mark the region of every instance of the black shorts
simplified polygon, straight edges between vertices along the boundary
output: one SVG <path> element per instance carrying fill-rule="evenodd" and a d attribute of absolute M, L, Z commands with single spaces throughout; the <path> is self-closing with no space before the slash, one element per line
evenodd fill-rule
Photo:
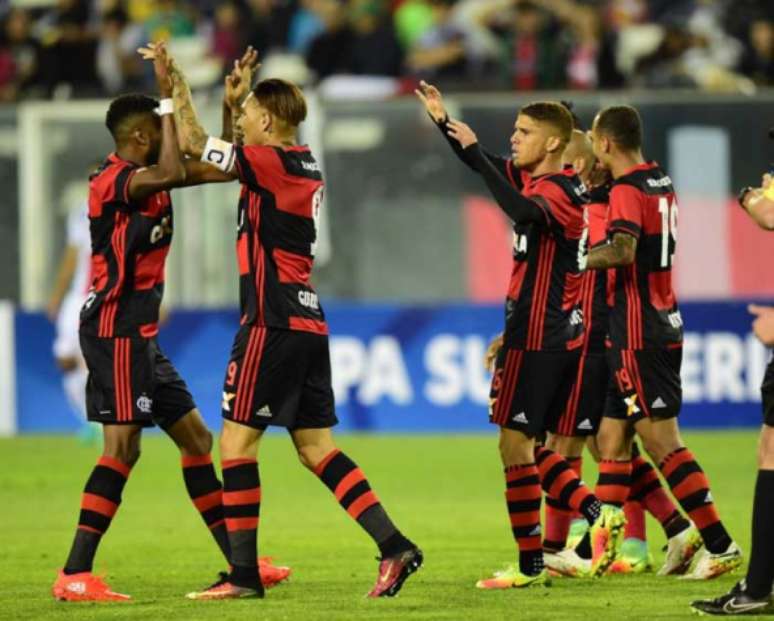
<path fill-rule="evenodd" d="M 155 338 L 150 339 L 138 337 L 124 338 L 102 338 L 80 334 L 80 344 L 89 373 L 86 390 L 87 419 L 91 421 L 106 424 L 133 424 L 145 427 L 156 425 L 166 430 L 197 406 L 187 386 L 172 364 L 161 351 Z"/>
<path fill-rule="evenodd" d="M 226 419 L 258 429 L 264 429 L 269 425 L 285 427 L 290 430 L 302 428 L 328 428 L 337 424 L 332 386 L 328 336 L 315 333 L 244 325 L 239 330 L 234 341 L 223 390 L 222 416 Z"/>
<path fill-rule="evenodd" d="M 489 422 L 510 429 L 520 431 L 533 438 L 551 428 L 564 410 L 578 371 L 578 366 L 581 354 L 580 349 L 572 351 L 527 351 L 502 347 L 498 355 L 490 393 Z"/>
<path fill-rule="evenodd" d="M 559 418 L 554 420 L 548 429 L 551 433 L 564 436 L 577 437 L 596 435 L 602 415 L 604 411 L 610 375 L 606 354 L 602 352 L 594 352 L 585 354 L 581 357 L 576 378 L 564 410 Z"/>
<path fill-rule="evenodd" d="M 628 420 L 634 423 L 646 417 L 657 419 L 675 418 L 679 413 L 682 403 L 682 392 L 680 372 L 682 357 L 682 348 L 665 349 L 654 350 L 631 350 L 609 349 L 608 354 L 611 376 L 604 416 L 621 420 Z"/>
<path fill-rule="evenodd" d="M 762 402 L 763 410 L 763 420 L 765 425 L 774 427 L 774 358 L 772 358 L 767 365 L 763 381 L 761 387 Z"/>

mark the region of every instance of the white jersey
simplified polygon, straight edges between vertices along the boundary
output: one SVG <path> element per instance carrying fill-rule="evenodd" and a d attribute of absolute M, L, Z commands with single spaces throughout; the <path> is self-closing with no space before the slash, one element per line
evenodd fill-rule
<path fill-rule="evenodd" d="M 77 248 L 78 253 L 77 264 L 68 293 L 85 297 L 89 287 L 91 252 L 91 245 L 90 228 L 88 216 L 88 204 L 84 202 L 77 209 L 73 209 L 68 216 L 67 223 L 67 246 Z"/>
<path fill-rule="evenodd" d="M 80 357 L 80 348 L 78 334 L 80 310 L 86 298 L 90 282 L 91 241 L 88 214 L 88 205 L 84 202 L 70 212 L 67 219 L 67 231 L 66 246 L 77 248 L 77 263 L 69 289 L 62 302 L 56 322 L 56 337 L 53 348 L 55 356 L 59 358 Z"/>

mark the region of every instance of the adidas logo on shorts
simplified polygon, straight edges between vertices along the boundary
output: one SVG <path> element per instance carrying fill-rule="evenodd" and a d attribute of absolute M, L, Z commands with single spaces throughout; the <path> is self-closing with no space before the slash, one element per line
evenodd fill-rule
<path fill-rule="evenodd" d="M 527 424 L 528 422 L 525 412 L 520 412 L 514 416 L 512 420 L 518 423 Z"/>
<path fill-rule="evenodd" d="M 265 405 L 256 411 L 256 416 L 263 417 L 271 417 L 272 415 L 268 405 Z"/>
<path fill-rule="evenodd" d="M 667 406 L 663 399 L 660 396 L 655 399 L 651 405 L 651 408 L 655 409 L 662 408 L 666 408 Z"/>
<path fill-rule="evenodd" d="M 579 423 L 577 427 L 578 430 L 592 430 L 593 428 L 592 424 L 590 420 L 591 419 L 585 419 Z"/>

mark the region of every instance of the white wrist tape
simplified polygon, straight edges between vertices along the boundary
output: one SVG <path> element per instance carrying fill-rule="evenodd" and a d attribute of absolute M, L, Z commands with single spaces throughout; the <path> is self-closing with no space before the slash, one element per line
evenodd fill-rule
<path fill-rule="evenodd" d="M 234 145 L 219 138 L 210 136 L 207 140 L 204 150 L 201 157 L 201 161 L 212 165 L 225 172 L 229 172 L 234 165 L 235 155 Z"/>
<path fill-rule="evenodd" d="M 174 113 L 174 102 L 172 98 L 165 98 L 160 101 L 159 105 L 156 109 L 157 115 L 161 116 Z"/>

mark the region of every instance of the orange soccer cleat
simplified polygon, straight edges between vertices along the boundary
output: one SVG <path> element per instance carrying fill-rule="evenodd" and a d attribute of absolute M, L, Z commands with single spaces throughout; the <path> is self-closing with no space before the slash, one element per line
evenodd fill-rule
<path fill-rule="evenodd" d="M 52 594 L 59 601 L 131 601 L 131 596 L 112 591 L 102 578 L 90 572 L 84 572 L 67 575 L 61 569 L 52 588 Z"/>
<path fill-rule="evenodd" d="M 272 563 L 272 557 L 259 557 L 259 571 L 262 584 L 266 588 L 271 588 L 284 581 L 291 575 L 291 569 L 287 566 L 277 566 Z"/>

